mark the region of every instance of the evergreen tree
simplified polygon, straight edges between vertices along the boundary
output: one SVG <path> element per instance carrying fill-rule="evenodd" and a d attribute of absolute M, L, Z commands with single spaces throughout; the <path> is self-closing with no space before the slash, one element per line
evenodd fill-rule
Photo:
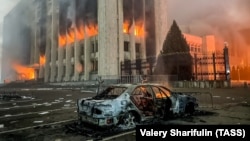
<path fill-rule="evenodd" d="M 174 20 L 172 25 L 168 33 L 164 42 L 162 50 L 159 55 L 158 57 L 156 66 L 154 72 L 155 75 L 161 75 L 159 74 L 166 75 L 176 75 L 178 76 L 178 80 L 190 80 L 192 79 L 193 67 L 193 59 L 189 51 L 189 46 L 181 31 L 178 26 L 175 20 Z"/>

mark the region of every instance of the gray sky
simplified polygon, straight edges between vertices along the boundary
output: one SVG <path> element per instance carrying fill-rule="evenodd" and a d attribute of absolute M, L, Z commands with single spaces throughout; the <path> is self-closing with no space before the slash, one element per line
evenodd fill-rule
<path fill-rule="evenodd" d="M 14 5 L 15 7 L 16 3 L 20 0 L 0 0 L 0 24 L 2 22 L 3 18 L 13 7 Z"/>
<path fill-rule="evenodd" d="M 2 49 L 2 30 L 1 32 L 2 28 L 2 22 L 4 17 L 16 4 L 19 0 L 0 0 L 0 29 L 1 27 L 0 32 L 0 75 L 1 73 L 1 65 L 2 59 L 1 61 L 2 57 L 2 51 L 1 53 Z M 1 74 L 0 76 L 0 81 L 1 79 Z"/>

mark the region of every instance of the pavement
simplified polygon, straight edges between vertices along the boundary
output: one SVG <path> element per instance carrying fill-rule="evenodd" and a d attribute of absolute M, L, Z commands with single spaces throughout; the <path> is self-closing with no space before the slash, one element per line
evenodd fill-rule
<path fill-rule="evenodd" d="M 66 124 L 77 121 L 76 104 L 77 99 L 84 97 L 91 97 L 95 95 L 95 88 L 66 87 L 45 87 L 24 85 L 23 87 L 4 87 L 0 88 L 0 94 L 8 92 L 15 92 L 22 97 L 21 98 L 9 99 L 0 99 L 0 141 L 11 140 L 15 141 L 26 140 L 33 140 L 37 138 L 42 141 L 59 141 L 76 140 L 74 141 L 83 140 L 90 140 L 93 138 L 76 134 L 67 134 L 64 128 Z M 192 91 L 201 92 L 209 92 L 209 94 L 197 95 L 203 107 L 192 117 L 182 117 L 168 120 L 162 124 L 239 124 L 245 124 L 250 125 L 250 88 L 222 88 L 220 89 L 175 89 L 175 91 L 194 92 Z M 126 137 L 119 137 L 119 139 L 124 138 Z"/>

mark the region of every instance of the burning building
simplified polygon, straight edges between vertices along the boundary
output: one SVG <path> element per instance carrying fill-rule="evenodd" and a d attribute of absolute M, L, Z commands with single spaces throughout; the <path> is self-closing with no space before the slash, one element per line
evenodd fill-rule
<path fill-rule="evenodd" d="M 30 28 L 32 19 L 32 15 L 29 6 L 31 3 L 31 1 L 23 0 L 18 3 L 4 18 L 3 24 L 2 39 L 2 54 L 1 65 L 2 63 L 1 70 L 2 80 L 5 80 L 5 82 L 15 80 L 30 80 L 35 78 L 35 69 L 29 65 L 33 63 L 31 62 L 32 42 L 32 28 Z"/>
<path fill-rule="evenodd" d="M 27 38 L 28 48 L 24 54 L 27 58 L 28 64 L 32 66 L 34 70 L 34 77 L 44 79 L 45 82 L 58 82 L 71 81 L 94 80 L 99 76 L 104 76 L 116 79 L 121 73 L 121 62 L 128 60 L 145 59 L 149 56 L 155 56 L 159 53 L 167 32 L 167 0 L 135 0 L 111 0 L 107 1 L 103 0 L 35 0 L 29 5 L 33 5 L 31 12 L 33 15 L 29 17 L 30 25 L 27 29 L 29 36 L 18 36 Z M 6 20 L 6 27 L 8 22 L 19 23 L 19 21 L 12 21 Z M 18 30 L 23 29 L 23 27 L 17 26 Z M 147 73 L 147 70 L 143 70 L 143 73 Z M 16 11 L 17 16 L 24 16 L 20 15 Z M 20 63 L 25 66 L 27 63 Z M 5 48 L 9 48 L 7 43 Z M 10 33 L 8 36 L 12 36 Z M 135 75 L 137 72 L 133 72 Z"/>

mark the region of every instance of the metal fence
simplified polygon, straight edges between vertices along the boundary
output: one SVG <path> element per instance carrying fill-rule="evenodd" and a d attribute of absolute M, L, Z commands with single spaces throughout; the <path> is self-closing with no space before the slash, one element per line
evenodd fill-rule
<path fill-rule="evenodd" d="M 192 55 L 193 69 L 193 73 L 192 80 L 230 80 L 230 69 L 229 62 L 228 49 L 225 47 L 222 53 L 199 54 L 196 54 Z M 157 61 L 157 57 L 150 57 L 145 59 L 127 60 L 121 63 L 121 74 L 127 77 L 133 77 L 133 75 L 141 75 L 145 74 L 149 75 L 153 75 L 153 71 L 156 66 Z M 172 81 L 177 81 L 179 77 L 178 74 L 181 74 L 178 72 L 175 74 L 165 74 L 170 76 L 172 76 L 168 79 Z M 175 59 L 171 59 L 174 63 Z M 181 69 L 181 66 L 177 66 L 177 67 Z"/>

